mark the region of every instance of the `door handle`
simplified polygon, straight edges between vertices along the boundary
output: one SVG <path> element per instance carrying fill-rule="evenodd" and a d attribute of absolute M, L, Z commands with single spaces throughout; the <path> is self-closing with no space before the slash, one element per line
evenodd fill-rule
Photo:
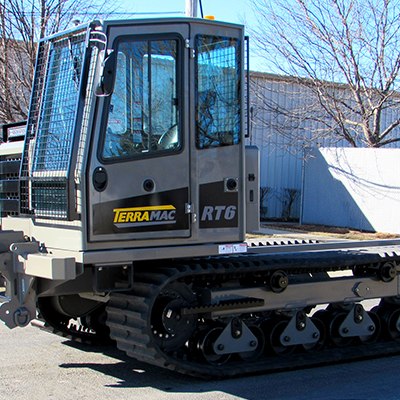
<path fill-rule="evenodd" d="M 107 183 L 108 179 L 106 170 L 102 167 L 98 167 L 94 170 L 93 177 L 93 185 L 96 190 L 100 192 L 105 190 L 107 186 Z"/>

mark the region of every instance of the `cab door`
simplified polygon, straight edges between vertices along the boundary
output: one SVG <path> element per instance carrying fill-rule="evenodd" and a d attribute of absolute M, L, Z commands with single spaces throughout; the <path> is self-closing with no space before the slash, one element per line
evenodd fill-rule
<path fill-rule="evenodd" d="M 244 166 L 243 83 L 243 27 L 210 21 L 203 24 L 193 24 L 191 31 L 194 49 L 196 54 L 192 86 L 193 104 L 193 136 L 194 140 L 192 162 L 196 162 L 198 195 L 197 209 L 198 213 L 198 240 L 218 242 L 244 240 L 245 231 L 244 194 L 245 187 Z"/>
<path fill-rule="evenodd" d="M 93 146 L 88 175 L 89 214 L 88 219 L 89 242 L 131 240 L 150 239 L 169 239 L 190 237 L 190 182 L 188 129 L 186 125 L 188 106 L 183 100 L 188 97 L 187 71 L 188 57 L 184 44 L 189 32 L 188 24 L 178 23 L 173 25 L 159 24 L 109 26 L 107 35 L 116 56 L 112 71 L 116 76 L 112 95 L 98 100 L 95 142 Z"/>

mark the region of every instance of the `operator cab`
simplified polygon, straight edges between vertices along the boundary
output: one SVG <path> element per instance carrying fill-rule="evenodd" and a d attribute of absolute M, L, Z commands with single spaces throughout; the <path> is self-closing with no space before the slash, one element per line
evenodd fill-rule
<path fill-rule="evenodd" d="M 30 110 L 21 170 L 21 217 L 29 218 L 34 226 L 58 225 L 65 235 L 74 239 L 68 245 L 80 250 L 122 247 L 137 247 L 150 246 L 243 241 L 245 228 L 245 194 L 243 120 L 243 26 L 191 18 L 94 22 L 40 41 L 34 88 Z M 45 243 L 53 241 L 51 233 Z"/>

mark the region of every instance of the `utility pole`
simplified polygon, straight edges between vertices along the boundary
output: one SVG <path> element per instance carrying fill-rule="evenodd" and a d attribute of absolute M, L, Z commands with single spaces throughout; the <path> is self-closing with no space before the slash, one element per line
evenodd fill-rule
<path fill-rule="evenodd" d="M 186 0 L 186 6 L 185 13 L 186 17 L 190 17 L 197 18 L 197 4 L 198 0 Z"/>

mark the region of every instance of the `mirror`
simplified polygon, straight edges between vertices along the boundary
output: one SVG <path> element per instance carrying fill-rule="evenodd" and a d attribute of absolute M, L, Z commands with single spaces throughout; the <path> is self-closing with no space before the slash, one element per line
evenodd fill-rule
<path fill-rule="evenodd" d="M 116 56 L 114 50 L 109 51 L 108 49 L 109 53 L 102 63 L 103 68 L 99 83 L 95 93 L 98 96 L 108 96 L 112 94 L 114 87 L 115 75 L 114 71 L 116 62 Z"/>

